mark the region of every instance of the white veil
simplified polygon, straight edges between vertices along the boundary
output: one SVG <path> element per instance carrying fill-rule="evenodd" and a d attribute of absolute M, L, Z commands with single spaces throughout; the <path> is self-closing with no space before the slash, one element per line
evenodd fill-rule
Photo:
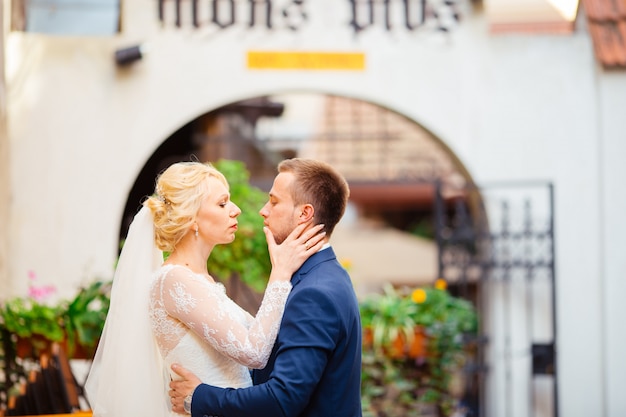
<path fill-rule="evenodd" d="M 121 253 L 114 277 L 111 295 L 111 302 L 102 335 L 85 386 L 87 398 L 90 404 L 94 417 L 110 417 L 165 416 L 169 415 L 169 377 L 152 332 L 149 314 L 150 288 L 154 271 L 163 263 L 162 253 L 154 246 L 154 232 L 152 216 L 149 209 L 144 206 L 134 218 Z"/>

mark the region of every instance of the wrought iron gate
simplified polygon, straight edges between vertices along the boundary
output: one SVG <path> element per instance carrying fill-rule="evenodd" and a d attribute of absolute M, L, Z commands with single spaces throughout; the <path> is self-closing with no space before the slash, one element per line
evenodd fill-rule
<path fill-rule="evenodd" d="M 452 291 L 475 302 L 479 310 L 481 321 L 474 365 L 469 370 L 469 391 L 474 393 L 474 407 L 470 405 L 468 415 L 487 417 L 558 417 L 556 346 L 557 325 L 556 321 L 554 248 L 553 187 L 550 183 L 512 183 L 454 189 L 438 183 L 436 187 L 435 209 L 435 233 L 439 250 L 439 276 L 447 280 Z"/>

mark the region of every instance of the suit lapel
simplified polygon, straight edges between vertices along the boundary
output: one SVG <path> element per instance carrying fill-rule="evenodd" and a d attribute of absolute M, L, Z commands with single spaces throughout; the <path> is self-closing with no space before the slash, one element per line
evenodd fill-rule
<path fill-rule="evenodd" d="M 321 263 L 336 259 L 336 256 L 332 248 L 333 247 L 329 247 L 324 249 L 309 257 L 304 263 L 294 274 L 291 280 L 292 286 L 295 287 L 301 280 L 305 278 L 308 273 L 315 267 Z"/>

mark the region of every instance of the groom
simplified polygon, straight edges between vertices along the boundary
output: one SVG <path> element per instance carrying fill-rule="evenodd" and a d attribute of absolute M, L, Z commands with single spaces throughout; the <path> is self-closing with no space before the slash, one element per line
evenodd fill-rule
<path fill-rule="evenodd" d="M 287 301 L 279 333 L 267 365 L 263 370 L 253 370 L 253 387 L 237 389 L 224 389 L 204 384 L 192 373 L 175 363 L 171 368 L 184 379 L 170 382 L 170 395 L 174 412 L 190 414 L 194 417 L 209 416 L 242 417 L 328 417 L 362 417 L 360 389 L 361 377 L 361 328 L 358 304 L 349 275 L 340 265 L 328 240 L 344 213 L 349 194 L 347 182 L 336 170 L 323 162 L 296 158 L 282 161 L 278 166 L 278 173 L 269 194 L 269 200 L 260 211 L 277 243 L 281 243 L 296 226 L 301 223 L 324 224 L 326 233 L 324 247 L 308 259 L 292 277 L 292 290 Z"/>

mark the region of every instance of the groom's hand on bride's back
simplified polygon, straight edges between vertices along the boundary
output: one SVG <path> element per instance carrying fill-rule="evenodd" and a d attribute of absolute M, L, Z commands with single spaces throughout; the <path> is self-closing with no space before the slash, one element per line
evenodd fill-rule
<path fill-rule="evenodd" d="M 172 364 L 171 369 L 182 378 L 178 380 L 172 380 L 169 385 L 170 385 L 169 395 L 170 397 L 173 411 L 180 414 L 187 414 L 184 408 L 184 400 L 188 395 L 192 395 L 196 387 L 201 384 L 200 379 L 194 374 L 192 372 L 177 364 Z"/>

